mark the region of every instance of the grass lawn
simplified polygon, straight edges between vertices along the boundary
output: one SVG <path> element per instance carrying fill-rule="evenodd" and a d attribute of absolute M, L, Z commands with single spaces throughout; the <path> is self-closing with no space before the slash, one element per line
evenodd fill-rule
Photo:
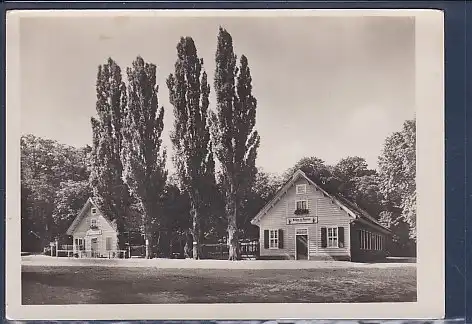
<path fill-rule="evenodd" d="M 416 267 L 380 268 L 369 268 L 277 270 L 261 269 L 257 270 L 191 269 L 130 268 L 118 267 L 72 267 L 22 266 L 22 303 L 27 305 L 50 304 L 54 305 L 67 304 L 137 304 L 182 303 L 309 303 L 352 302 L 406 302 L 416 301 Z"/>

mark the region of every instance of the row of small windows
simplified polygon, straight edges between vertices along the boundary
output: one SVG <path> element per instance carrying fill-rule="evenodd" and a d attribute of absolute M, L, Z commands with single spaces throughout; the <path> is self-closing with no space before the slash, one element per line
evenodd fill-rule
<path fill-rule="evenodd" d="M 360 249 L 367 250 L 375 250 L 379 251 L 383 249 L 383 236 L 363 230 L 359 230 L 358 233 L 359 240 L 360 244 Z"/>
<path fill-rule="evenodd" d="M 80 250 L 85 251 L 85 239 L 83 238 L 75 238 L 75 240 L 74 241 L 76 250 Z M 113 241 L 112 237 L 106 237 L 106 242 L 105 240 L 106 246 L 106 250 L 109 251 L 113 250 Z M 91 238 L 90 243 L 93 244 L 98 244 L 98 239 L 96 238 Z"/>
<path fill-rule="evenodd" d="M 320 243 L 322 248 L 341 248 L 345 247 L 345 231 L 344 227 L 321 227 L 320 230 L 321 234 Z M 264 249 L 280 249 L 284 248 L 283 237 L 283 229 L 265 229 L 264 232 Z M 296 229 L 296 235 L 308 235 L 308 229 Z"/>

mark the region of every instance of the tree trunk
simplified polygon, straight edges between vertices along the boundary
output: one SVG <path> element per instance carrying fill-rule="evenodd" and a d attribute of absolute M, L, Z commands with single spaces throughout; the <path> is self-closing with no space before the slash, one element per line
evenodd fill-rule
<path fill-rule="evenodd" d="M 186 242 L 184 248 L 184 257 L 187 258 L 192 258 L 192 248 L 191 248 L 193 240 L 192 236 L 189 232 L 187 233 L 186 234 Z"/>
<path fill-rule="evenodd" d="M 237 226 L 237 211 L 236 202 L 234 198 L 229 202 L 228 225 L 228 242 L 229 252 L 228 259 L 232 261 L 240 259 L 239 242 Z"/>
<path fill-rule="evenodd" d="M 193 259 L 200 259 L 202 258 L 201 247 L 202 242 L 201 241 L 201 234 L 200 217 L 199 212 L 198 212 L 196 207 L 193 207 L 191 211 L 192 219 L 193 222 L 192 227 L 192 234 L 193 240 L 192 244 L 193 252 Z"/>
<path fill-rule="evenodd" d="M 145 233 L 145 237 L 144 235 L 145 241 L 145 258 L 148 259 L 150 258 L 150 254 L 149 241 L 149 237 L 148 233 Z"/>
<path fill-rule="evenodd" d="M 149 211 L 146 211 L 144 215 L 144 235 L 145 253 L 145 257 L 146 259 L 150 259 L 150 243 L 151 236 L 149 223 L 148 222 L 150 215 Z"/>

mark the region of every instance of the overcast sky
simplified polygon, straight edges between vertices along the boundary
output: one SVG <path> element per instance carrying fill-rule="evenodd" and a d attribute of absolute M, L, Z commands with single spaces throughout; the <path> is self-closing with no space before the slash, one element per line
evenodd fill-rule
<path fill-rule="evenodd" d="M 176 45 L 181 36 L 191 36 L 195 40 L 199 56 L 203 58 L 212 83 L 218 26 L 223 26 L 232 34 L 236 55 L 245 54 L 248 58 L 253 80 L 253 93 L 258 101 L 256 126 L 262 138 L 256 165 L 270 172 L 283 172 L 304 156 L 316 156 L 332 164 L 344 157 L 355 155 L 365 157 L 370 167 L 375 168 L 385 137 L 401 128 L 403 122 L 414 117 L 414 53 L 414 22 L 412 18 L 392 17 L 343 17 L 266 18 L 218 17 L 192 18 L 98 18 L 21 18 L 21 129 L 23 134 L 30 133 L 76 147 L 92 143 L 90 118 L 95 115 L 95 87 L 97 68 L 110 56 L 125 70 L 138 55 L 158 66 L 159 102 L 165 109 L 164 143 L 171 153 L 169 132 L 173 125 L 173 113 L 164 79 L 172 72 L 176 58 Z"/>

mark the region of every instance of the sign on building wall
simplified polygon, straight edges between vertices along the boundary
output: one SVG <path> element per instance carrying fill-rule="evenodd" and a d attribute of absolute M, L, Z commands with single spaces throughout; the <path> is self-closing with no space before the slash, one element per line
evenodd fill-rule
<path fill-rule="evenodd" d="M 298 224 L 313 224 L 318 222 L 318 218 L 316 217 L 291 217 L 287 218 L 287 225 Z"/>
<path fill-rule="evenodd" d="M 96 229 L 91 229 L 89 230 L 88 230 L 86 234 L 87 236 L 94 235 L 101 235 L 102 233 L 102 232 L 99 228 L 98 230 Z"/>

